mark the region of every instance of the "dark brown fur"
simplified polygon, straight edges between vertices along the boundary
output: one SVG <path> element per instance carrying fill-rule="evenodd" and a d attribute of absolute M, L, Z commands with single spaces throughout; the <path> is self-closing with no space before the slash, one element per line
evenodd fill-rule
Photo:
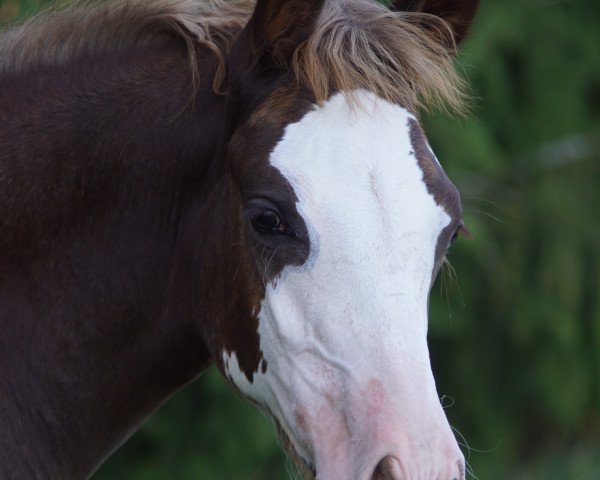
<path fill-rule="evenodd" d="M 437 204 L 442 206 L 451 219 L 450 223 L 441 232 L 437 242 L 435 256 L 435 267 L 433 273 L 434 278 L 439 270 L 453 235 L 461 226 L 461 218 L 462 212 L 459 193 L 457 189 L 447 176 L 430 149 L 422 129 L 416 120 L 410 119 L 409 123 L 411 143 L 420 166 L 427 189 L 434 197 Z"/>
<path fill-rule="evenodd" d="M 243 200 L 252 193 L 280 197 L 301 236 L 304 229 L 286 181 L 266 164 L 268 153 L 283 131 L 286 114 L 275 114 L 268 128 L 243 125 L 248 114 L 276 88 L 278 76 L 263 76 L 252 64 L 238 75 L 230 68 L 230 92 L 226 98 L 213 93 L 211 86 L 218 62 L 211 51 L 200 46 L 195 51 L 203 71 L 196 100 L 190 103 L 193 84 L 186 42 L 167 30 L 154 41 L 109 52 L 80 53 L 71 60 L 50 65 L 33 63 L 17 73 L 5 72 L 0 78 L 0 220 L 3 234 L 0 238 L 0 365 L 3 372 L 0 376 L 0 475 L 4 478 L 84 478 L 168 396 L 199 374 L 214 359 L 220 364 L 223 351 L 236 352 L 241 367 L 250 380 L 262 361 L 257 330 L 258 308 L 265 286 L 287 263 L 301 263 L 308 255 L 306 242 L 273 252 L 270 244 L 257 245 L 244 218 Z M 230 142 L 227 132 L 237 132 L 241 152 Z M 240 42 L 239 56 L 250 55 Z"/>

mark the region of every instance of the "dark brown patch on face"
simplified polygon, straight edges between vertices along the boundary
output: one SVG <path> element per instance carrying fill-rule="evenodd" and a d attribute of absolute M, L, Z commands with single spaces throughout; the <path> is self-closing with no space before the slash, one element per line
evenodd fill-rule
<path fill-rule="evenodd" d="M 256 281 L 253 265 L 247 253 L 244 222 L 240 212 L 239 194 L 229 175 L 223 187 L 226 191 L 217 195 L 211 200 L 206 213 L 198 222 L 198 228 L 207 231 L 201 249 L 208 252 L 220 252 L 206 257 L 201 267 L 199 290 L 208 299 L 200 313 L 207 320 L 206 333 L 207 341 L 212 357 L 223 373 L 227 373 L 223 360 L 223 352 L 235 353 L 240 367 L 250 382 L 253 381 L 254 372 L 258 370 L 262 357 L 257 329 L 260 302 L 264 295 L 264 285 Z M 223 201 L 228 206 L 223 208 Z"/>
<path fill-rule="evenodd" d="M 433 273 L 434 278 L 439 269 L 453 234 L 458 230 L 460 224 L 461 212 L 460 197 L 457 189 L 449 179 L 432 153 L 422 130 L 418 122 L 411 118 L 408 123 L 410 131 L 411 144 L 420 167 L 423 172 L 423 177 L 428 191 L 434 198 L 436 203 L 444 209 L 451 219 L 450 224 L 443 229 L 438 238 L 435 254 L 435 267 Z"/>
<path fill-rule="evenodd" d="M 226 218 L 239 218 L 239 227 L 231 244 L 231 256 L 238 265 L 233 268 L 231 287 L 240 304 L 236 308 L 236 319 L 219 326 L 220 333 L 212 347 L 213 355 L 223 370 L 221 359 L 223 350 L 230 354 L 235 353 L 240 367 L 250 382 L 259 368 L 266 369 L 267 364 L 260 349 L 260 340 L 258 330 L 260 308 L 267 284 L 274 281 L 286 265 L 301 265 L 308 257 L 309 247 L 307 229 L 295 206 L 297 199 L 290 185 L 278 170 L 269 165 L 270 153 L 282 136 L 285 126 L 300 119 L 311 108 L 310 96 L 295 86 L 293 74 L 287 69 L 293 52 L 310 34 L 321 9 L 324 0 L 258 0 L 252 17 L 238 37 L 229 54 L 227 80 L 228 85 L 226 131 L 230 137 L 226 155 L 234 215 Z M 266 235 L 256 227 L 254 221 L 260 213 L 268 211 L 274 213 L 286 223 L 285 234 Z"/>
<path fill-rule="evenodd" d="M 309 241 L 306 227 L 296 208 L 297 198 L 290 184 L 278 170 L 270 165 L 270 154 L 283 135 L 286 126 L 299 120 L 312 106 L 310 99 L 302 90 L 290 85 L 285 85 L 271 92 L 235 130 L 228 147 L 227 160 L 231 182 L 231 203 L 235 211 L 230 218 L 239 218 L 239 225 L 230 243 L 232 261 L 237 264 L 231 267 L 233 279 L 230 289 L 242 294 L 238 300 L 236 320 L 219 325 L 220 334 L 215 340 L 215 357 L 218 363 L 223 351 L 236 355 L 239 366 L 249 381 L 253 381 L 254 373 L 258 371 L 266 372 L 268 364 L 260 348 L 260 337 L 258 331 L 261 303 L 264 298 L 267 284 L 274 282 L 287 265 L 302 265 L 309 256 Z M 285 234 L 263 234 L 254 228 L 252 220 L 256 213 L 264 210 L 275 211 L 288 228 Z"/>
<path fill-rule="evenodd" d="M 297 197 L 291 185 L 278 169 L 270 165 L 270 155 L 276 145 L 281 139 L 287 125 L 299 121 L 313 106 L 309 97 L 300 90 L 290 86 L 276 89 L 254 112 L 243 126 L 238 129 L 229 146 L 228 159 L 234 180 L 240 192 L 242 205 L 247 211 L 249 205 L 256 199 L 266 199 L 265 208 L 274 208 L 289 230 L 290 235 L 272 235 L 262 236 L 253 229 L 249 218 L 245 217 L 246 233 L 246 240 L 254 245 L 252 252 L 262 285 L 274 281 L 287 265 L 302 265 L 309 256 L 309 241 L 306 225 L 296 209 Z"/>

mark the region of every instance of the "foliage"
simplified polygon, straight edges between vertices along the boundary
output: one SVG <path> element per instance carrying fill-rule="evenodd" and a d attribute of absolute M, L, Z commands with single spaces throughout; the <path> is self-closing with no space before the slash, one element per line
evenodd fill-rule
<path fill-rule="evenodd" d="M 458 243 L 450 257 L 456 269 L 456 286 L 432 301 L 430 342 L 439 391 L 456 399 L 456 406 L 447 412 L 473 448 L 492 451 L 472 454 L 471 461 L 480 478 L 511 477 L 512 466 L 542 454 L 562 457 L 578 443 L 597 443 L 600 424 L 600 227 L 596 210 L 600 202 L 600 57 L 597 51 L 600 39 L 598 2 L 580 0 L 576 2 L 484 2 L 481 16 L 466 47 L 463 63 L 478 98 L 473 116 L 461 123 L 438 117 L 428 119 L 428 133 L 451 178 L 455 179 L 462 193 L 466 221 L 475 239 Z M 600 465 L 600 450 L 595 463 Z"/>
<path fill-rule="evenodd" d="M 464 120 L 435 115 L 424 118 L 429 138 L 446 170 L 462 192 L 466 223 L 474 238 L 459 240 L 449 256 L 454 267 L 439 278 L 431 298 L 430 345 L 438 387 L 451 421 L 473 450 L 468 455 L 471 466 L 478 478 L 600 479 L 600 304 L 600 86 L 600 4 L 595 0 L 506 0 L 502 2 L 484 1 L 480 16 L 458 62 L 473 85 L 474 113 Z M 97 473 L 96 480 L 123 478 L 137 480 L 210 478 L 243 479 L 285 479 L 287 468 L 269 421 L 234 394 L 215 371 L 210 371 L 163 406 Z M 0 21 L 10 21 L 18 15 L 28 16 L 41 3 L 37 0 L 0 0 Z"/>

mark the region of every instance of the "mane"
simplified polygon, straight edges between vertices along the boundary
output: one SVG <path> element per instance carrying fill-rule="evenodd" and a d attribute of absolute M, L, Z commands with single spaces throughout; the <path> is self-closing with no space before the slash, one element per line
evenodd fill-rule
<path fill-rule="evenodd" d="M 335 91 L 350 92 L 357 89 L 366 89 L 390 101 L 417 109 L 442 105 L 459 112 L 463 110 L 465 83 L 454 69 L 453 58 L 456 49 L 450 27 L 441 18 L 421 13 L 393 12 L 375 0 L 328 0 L 325 4 L 311 36 L 296 49 L 290 66 L 294 72 L 297 83 L 309 89 L 318 103 L 322 103 Z M 77 3 L 65 8 L 45 11 L 19 26 L 11 28 L 0 35 L 0 72 L 21 71 L 33 65 L 63 62 L 86 53 L 108 51 L 129 46 L 151 45 L 164 40 L 167 35 L 174 35 L 186 41 L 193 78 L 198 78 L 197 47 L 203 46 L 211 50 L 220 62 L 213 83 L 216 92 L 221 92 L 224 83 L 225 58 L 238 32 L 246 24 L 254 9 L 255 0 L 114 0 L 107 3 Z"/>
<path fill-rule="evenodd" d="M 0 34 L 0 73 L 10 71 L 18 72 L 39 64 L 55 64 L 65 62 L 87 53 L 109 52 L 134 46 L 157 45 L 173 36 L 180 38 L 187 44 L 189 62 L 194 79 L 198 79 L 197 50 L 200 45 L 212 50 L 220 63 L 213 83 L 216 89 L 222 82 L 224 73 L 224 58 L 237 33 L 244 27 L 253 11 L 255 0 L 110 0 L 108 2 L 69 0 L 66 6 L 52 7 L 40 13 L 21 25 L 11 28 Z"/>

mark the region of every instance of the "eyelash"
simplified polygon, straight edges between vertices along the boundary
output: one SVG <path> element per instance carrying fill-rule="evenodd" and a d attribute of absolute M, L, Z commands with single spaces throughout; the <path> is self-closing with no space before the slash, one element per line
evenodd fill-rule
<path fill-rule="evenodd" d="M 450 245 L 451 245 L 455 242 L 459 235 L 466 236 L 464 237 L 469 237 L 472 235 L 466 227 L 463 221 L 461 220 L 452 237 L 451 236 Z"/>

